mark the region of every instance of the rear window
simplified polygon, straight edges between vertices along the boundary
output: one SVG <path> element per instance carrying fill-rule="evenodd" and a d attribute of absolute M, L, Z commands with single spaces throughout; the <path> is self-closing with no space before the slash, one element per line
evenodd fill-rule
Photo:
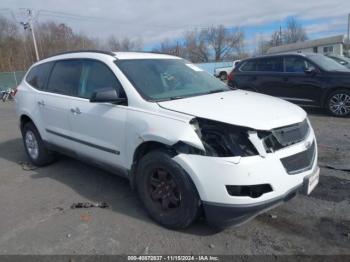
<path fill-rule="evenodd" d="M 63 60 L 55 63 L 55 64 L 50 77 L 47 90 L 51 92 L 67 95 L 76 95 L 80 84 L 80 80 L 82 69 L 82 61 L 76 60 Z"/>
<path fill-rule="evenodd" d="M 251 60 L 244 62 L 240 68 L 241 71 L 250 72 L 283 72 L 283 58 L 281 57 L 272 57 L 268 58 L 262 58 Z"/>
<path fill-rule="evenodd" d="M 52 62 L 47 62 L 49 63 L 44 63 L 36 66 L 31 69 L 26 78 L 26 82 L 30 84 L 33 87 L 37 89 L 42 90 L 44 89 L 50 72 L 53 64 Z"/>
<path fill-rule="evenodd" d="M 283 58 L 281 57 L 273 57 L 271 58 L 266 58 L 258 59 L 256 65 L 256 71 L 267 72 L 283 72 Z"/>
<path fill-rule="evenodd" d="M 248 60 L 250 61 L 243 62 L 242 66 L 240 68 L 241 71 L 245 71 L 247 72 L 252 71 L 256 71 L 256 60 Z"/>

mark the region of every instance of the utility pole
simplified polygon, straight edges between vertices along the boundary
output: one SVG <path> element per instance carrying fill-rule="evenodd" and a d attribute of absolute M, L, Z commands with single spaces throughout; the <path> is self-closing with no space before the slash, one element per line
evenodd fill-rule
<path fill-rule="evenodd" d="M 279 31 L 279 45 L 282 45 L 282 26 L 280 26 Z"/>
<path fill-rule="evenodd" d="M 347 46 L 346 44 L 347 48 L 347 56 L 350 56 L 350 12 L 348 15 L 348 23 L 347 38 Z"/>
<path fill-rule="evenodd" d="M 33 21 L 32 11 L 31 9 L 27 9 L 26 12 L 27 12 L 28 22 L 21 22 L 22 26 L 23 24 L 24 30 L 30 29 L 29 30 L 31 31 L 34 47 L 37 61 L 39 61 L 40 60 L 38 50 L 35 34 L 34 30 Z"/>

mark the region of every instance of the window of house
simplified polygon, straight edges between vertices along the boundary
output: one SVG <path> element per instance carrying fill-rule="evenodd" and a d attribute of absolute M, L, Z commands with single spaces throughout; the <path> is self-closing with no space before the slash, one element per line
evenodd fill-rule
<path fill-rule="evenodd" d="M 324 47 L 323 48 L 323 53 L 333 53 L 333 46 L 326 46 Z"/>

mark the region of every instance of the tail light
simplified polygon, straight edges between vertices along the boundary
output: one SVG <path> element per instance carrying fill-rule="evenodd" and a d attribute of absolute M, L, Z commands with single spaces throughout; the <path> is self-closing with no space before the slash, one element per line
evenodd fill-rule
<path fill-rule="evenodd" d="M 228 81 L 232 81 L 234 78 L 234 71 L 231 71 L 228 76 L 228 78 L 227 76 Z"/>

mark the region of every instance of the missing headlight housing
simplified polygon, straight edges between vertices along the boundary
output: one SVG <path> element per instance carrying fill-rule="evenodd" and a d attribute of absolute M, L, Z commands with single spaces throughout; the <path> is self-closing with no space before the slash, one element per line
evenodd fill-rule
<path fill-rule="evenodd" d="M 241 157 L 257 155 L 259 154 L 248 138 L 248 128 L 236 126 L 216 121 L 199 118 L 191 120 L 191 125 L 194 127 L 195 131 L 200 138 L 204 146 L 206 152 L 204 153 L 208 156 L 224 157 L 243 156 Z"/>

